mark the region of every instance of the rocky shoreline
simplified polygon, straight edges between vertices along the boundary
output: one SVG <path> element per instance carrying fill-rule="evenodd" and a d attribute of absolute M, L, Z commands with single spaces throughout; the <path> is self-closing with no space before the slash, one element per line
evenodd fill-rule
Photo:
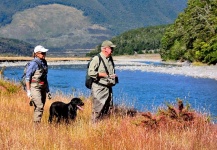
<path fill-rule="evenodd" d="M 148 72 L 164 73 L 174 75 L 180 75 L 189 76 L 197 78 L 208 78 L 217 80 L 217 65 L 207 66 L 194 66 L 190 64 L 182 63 L 168 63 L 162 62 L 160 58 L 158 57 L 151 58 L 145 57 L 147 58 L 139 57 L 115 57 L 115 59 L 116 69 L 121 70 L 133 70 L 131 71 L 138 70 Z M 50 65 L 86 65 L 88 61 L 75 60 L 73 61 L 51 61 L 47 63 Z M 28 62 L 24 61 L 14 62 L 9 62 L 5 61 L 7 62 L 0 62 L 0 68 L 4 66 L 26 66 L 24 65 Z M 157 65 L 155 64 L 158 63 Z"/>
<path fill-rule="evenodd" d="M 146 72 L 150 72 L 165 73 L 173 75 L 180 75 L 191 76 L 197 78 L 208 78 L 217 80 L 217 66 L 177 66 L 169 65 L 165 66 L 145 65 L 134 65 L 132 66 L 117 66 L 117 69 L 124 70 L 140 70 Z"/>
<path fill-rule="evenodd" d="M 127 65 L 123 65 L 117 66 L 117 69 L 124 70 L 138 70 L 146 72 L 150 72 L 163 73 L 174 75 L 180 75 L 189 76 L 197 78 L 208 78 L 217 80 L 217 65 L 213 65 L 209 66 L 208 65 L 200 66 L 195 66 L 187 62 L 162 62 L 161 59 L 118 59 L 116 63 L 119 64 L 125 64 Z M 148 64 L 144 63 L 146 62 L 150 62 Z M 157 65 L 153 63 L 158 63 Z"/>

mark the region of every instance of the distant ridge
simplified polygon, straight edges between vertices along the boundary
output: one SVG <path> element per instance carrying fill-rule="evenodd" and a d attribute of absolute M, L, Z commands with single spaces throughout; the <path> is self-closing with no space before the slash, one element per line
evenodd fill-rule
<path fill-rule="evenodd" d="M 135 29 L 139 27 L 153 26 L 172 23 L 178 15 L 186 6 L 187 0 L 160 0 L 133 1 L 127 0 L 110 0 L 84 1 L 82 0 L 78 1 L 66 0 L 62 1 L 56 0 L 32 0 L 28 1 L 24 0 L 16 0 L 16 3 L 11 1 L 2 0 L 0 3 L 0 37 L 10 38 L 22 40 L 33 45 L 41 44 L 55 51 L 64 51 L 67 49 L 71 51 L 75 49 L 91 49 L 103 41 L 131 29 Z"/>
<path fill-rule="evenodd" d="M 83 15 L 82 11 L 76 9 L 71 7 L 55 4 L 47 5 L 39 6 L 35 8 L 26 10 L 22 12 L 16 13 L 13 18 L 12 23 L 0 29 L 0 36 L 9 38 L 13 38 L 22 40 L 32 44 L 40 44 L 50 48 L 54 50 L 57 49 L 71 49 L 71 50 L 79 48 L 84 48 L 95 47 L 93 43 L 97 43 L 99 39 L 102 40 L 110 38 L 111 34 L 107 29 L 99 25 L 95 24 L 91 24 L 88 18 Z"/>

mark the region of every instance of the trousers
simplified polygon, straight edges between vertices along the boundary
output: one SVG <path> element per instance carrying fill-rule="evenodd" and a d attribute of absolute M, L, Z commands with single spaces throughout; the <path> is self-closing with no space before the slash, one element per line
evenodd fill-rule
<path fill-rule="evenodd" d="M 113 100 L 112 91 L 112 87 L 107 87 L 102 85 L 96 84 L 98 83 L 93 83 L 92 86 L 91 90 L 91 94 L 93 98 L 92 107 L 92 122 L 96 122 L 97 121 L 104 118 L 104 117 L 109 116 L 113 107 Z"/>
<path fill-rule="evenodd" d="M 34 103 L 34 108 L 33 121 L 36 122 L 40 122 L 43 114 L 45 102 L 46 102 L 46 90 L 44 89 L 31 87 L 31 91 L 32 99 Z"/>

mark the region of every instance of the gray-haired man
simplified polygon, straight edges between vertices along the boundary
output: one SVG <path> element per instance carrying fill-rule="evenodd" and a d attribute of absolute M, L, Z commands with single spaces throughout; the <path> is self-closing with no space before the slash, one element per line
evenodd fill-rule
<path fill-rule="evenodd" d="M 98 54 L 101 56 L 102 60 L 101 62 L 99 56 L 95 56 L 90 63 L 90 65 L 88 71 L 88 75 L 95 79 L 95 80 L 92 85 L 91 89 L 91 93 L 93 98 L 92 115 L 92 121 L 95 122 L 101 119 L 105 116 L 108 116 L 113 106 L 112 86 L 116 85 L 117 79 L 117 75 L 115 74 L 115 70 L 113 61 L 112 56 L 113 48 L 117 46 L 110 41 L 107 40 L 102 43 L 101 48 L 101 52 Z"/>

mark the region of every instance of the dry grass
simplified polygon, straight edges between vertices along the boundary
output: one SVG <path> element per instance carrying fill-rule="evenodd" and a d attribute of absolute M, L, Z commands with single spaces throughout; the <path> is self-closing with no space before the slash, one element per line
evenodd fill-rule
<path fill-rule="evenodd" d="M 114 56 L 114 60 L 118 60 L 135 59 L 140 59 L 146 61 L 144 60 L 150 61 L 148 60 L 156 61 L 160 61 L 161 59 L 160 55 L 158 54 L 139 54 L 137 55 L 128 55 L 118 56 Z M 49 61 L 69 61 L 78 60 L 85 61 L 90 60 L 90 57 L 51 57 L 50 56 L 46 57 L 46 60 Z M 0 60 L 5 61 L 28 61 L 33 59 L 33 57 L 22 57 L 24 56 L 16 57 L 4 57 L 0 56 Z"/>
<path fill-rule="evenodd" d="M 23 149 L 39 150 L 43 149 L 50 150 L 70 150 L 68 149 L 77 150 L 133 150 L 165 150 L 169 149 L 182 150 L 189 150 L 193 149 L 202 150 L 213 150 L 217 149 L 217 130 L 216 126 L 204 121 L 196 122 L 184 127 L 176 126 L 178 125 L 165 122 L 164 126 L 159 126 L 157 130 L 138 125 L 138 123 L 144 120 L 144 116 L 139 115 L 136 117 L 121 117 L 113 116 L 100 122 L 97 124 L 90 124 L 91 106 L 91 100 L 87 98 L 81 97 L 85 104 L 84 111 L 79 111 L 77 119 L 75 122 L 69 125 L 61 124 L 58 125 L 54 124 L 48 124 L 48 110 L 50 105 L 53 101 L 60 100 L 65 102 L 69 101 L 72 97 L 59 94 L 53 95 L 53 100 L 48 100 L 45 106 L 43 118 L 41 124 L 36 125 L 32 123 L 33 111 L 33 107 L 29 107 L 29 101 L 26 96 L 26 93 L 16 84 L 4 81 L 1 81 L 1 86 L 5 89 L 0 91 L 0 149 L 8 149 L 12 150 Z M 7 89 L 13 89 L 12 93 Z"/>
<path fill-rule="evenodd" d="M 161 61 L 162 60 L 160 54 L 139 54 L 135 55 L 126 55 L 118 56 L 114 56 L 114 60 L 122 60 L 133 59 L 131 60 L 136 59 L 137 59 L 145 61 Z"/>
<path fill-rule="evenodd" d="M 90 58 L 88 57 L 47 57 L 46 60 L 49 61 L 65 61 L 80 60 L 90 60 Z M 33 57 L 1 57 L 0 55 L 0 60 L 5 61 L 29 61 L 33 59 Z"/>

